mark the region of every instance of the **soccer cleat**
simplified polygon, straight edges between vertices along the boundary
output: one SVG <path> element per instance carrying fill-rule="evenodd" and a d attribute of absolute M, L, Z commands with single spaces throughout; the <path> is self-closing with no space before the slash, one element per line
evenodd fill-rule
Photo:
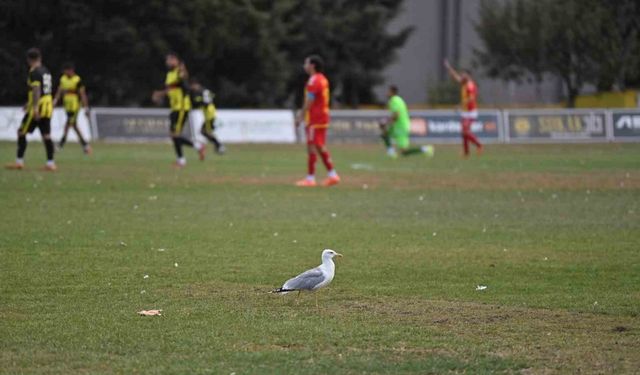
<path fill-rule="evenodd" d="M 181 169 L 185 167 L 186 167 L 186 163 L 177 162 L 177 161 L 172 164 L 172 165 L 174 169 Z"/>
<path fill-rule="evenodd" d="M 477 147 L 477 155 L 480 156 L 483 154 L 484 147 L 481 145 Z"/>
<path fill-rule="evenodd" d="M 90 145 L 86 145 L 83 149 L 84 154 L 88 155 L 88 156 L 92 155 L 93 152 L 91 147 Z"/>
<path fill-rule="evenodd" d="M 24 164 L 18 163 L 11 163 L 5 165 L 5 169 L 12 170 L 23 170 L 24 168 Z"/>
<path fill-rule="evenodd" d="M 216 149 L 216 153 L 220 155 L 221 155 L 225 154 L 226 150 L 225 146 L 221 145 L 220 144 L 219 148 Z"/>
<path fill-rule="evenodd" d="M 340 181 L 340 177 L 337 175 L 332 177 L 327 177 L 323 182 L 323 186 L 327 187 L 330 186 L 337 185 Z"/>
<path fill-rule="evenodd" d="M 430 158 L 434 156 L 435 150 L 433 146 L 431 145 L 425 145 L 420 147 L 421 151 L 424 155 L 425 155 Z"/>
<path fill-rule="evenodd" d="M 57 171 L 57 166 L 54 164 L 47 164 L 41 169 L 44 171 L 49 172 L 53 172 Z"/>
<path fill-rule="evenodd" d="M 317 186 L 316 181 L 314 180 L 306 179 L 306 178 L 296 182 L 296 186 L 303 187 L 313 187 Z"/>
<path fill-rule="evenodd" d="M 198 149 L 199 160 L 202 161 L 206 160 L 205 159 L 206 147 L 207 146 L 203 145 Z"/>

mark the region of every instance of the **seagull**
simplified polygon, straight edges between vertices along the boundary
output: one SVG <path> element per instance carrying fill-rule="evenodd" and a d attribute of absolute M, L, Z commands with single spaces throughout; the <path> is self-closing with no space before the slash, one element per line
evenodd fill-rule
<path fill-rule="evenodd" d="M 288 280 L 284 283 L 282 287 L 271 291 L 271 293 L 286 294 L 290 292 L 298 291 L 298 297 L 302 291 L 307 291 L 312 292 L 325 287 L 330 284 L 334 277 L 335 273 L 335 265 L 333 261 L 333 257 L 342 257 L 342 255 L 331 249 L 325 249 L 322 253 L 322 264 L 317 267 L 308 270 L 295 277 Z M 316 296 L 316 307 L 318 307 L 317 294 Z"/>

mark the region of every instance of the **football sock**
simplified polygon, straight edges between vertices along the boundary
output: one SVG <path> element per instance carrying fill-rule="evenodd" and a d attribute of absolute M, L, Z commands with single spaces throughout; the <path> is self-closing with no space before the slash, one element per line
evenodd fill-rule
<path fill-rule="evenodd" d="M 385 133 L 381 134 L 381 139 L 383 140 L 384 144 L 387 149 L 391 147 L 391 142 L 389 134 L 387 132 L 383 132 Z"/>
<path fill-rule="evenodd" d="M 180 137 L 180 140 L 181 144 L 186 145 L 190 147 L 194 147 L 194 143 L 186 138 Z"/>
<path fill-rule="evenodd" d="M 317 156 L 315 153 L 312 153 L 308 154 L 308 175 L 315 175 L 315 165 L 317 160 Z"/>
<path fill-rule="evenodd" d="M 328 172 L 328 177 L 333 178 L 338 176 L 337 172 L 333 169 Z"/>
<path fill-rule="evenodd" d="M 325 152 L 321 152 L 321 157 L 324 164 L 328 172 L 334 169 L 333 166 L 331 159 L 331 157 L 328 151 L 323 151 Z"/>
<path fill-rule="evenodd" d="M 172 139 L 174 146 L 175 151 L 178 158 L 183 158 L 182 145 L 180 141 L 180 138 L 174 137 Z"/>
<path fill-rule="evenodd" d="M 18 137 L 17 146 L 18 144 L 17 151 L 17 158 L 22 160 L 27 147 L 27 143 L 26 136 L 20 136 Z"/>
<path fill-rule="evenodd" d="M 52 161 L 53 161 L 54 151 L 54 146 L 53 142 L 49 137 L 48 139 L 44 139 L 45 148 L 46 150 L 47 160 Z"/>

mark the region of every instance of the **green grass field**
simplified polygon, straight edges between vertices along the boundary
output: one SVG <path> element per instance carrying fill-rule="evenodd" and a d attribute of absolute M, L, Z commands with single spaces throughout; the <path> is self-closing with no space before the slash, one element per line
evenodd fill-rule
<path fill-rule="evenodd" d="M 27 151 L 27 171 L 0 171 L 0 373 L 331 374 L 470 373 L 636 373 L 640 367 L 640 144 L 505 146 L 488 146 L 484 156 L 461 161 L 458 146 L 437 146 L 435 158 L 386 159 L 381 146 L 333 146 L 334 159 L 344 182 L 335 188 L 298 189 L 291 184 L 306 172 L 303 146 L 230 145 L 228 154 L 199 163 L 192 151 L 186 170 L 172 170 L 173 153 L 170 145 L 94 145 L 95 156 L 85 157 L 74 143 L 58 154 L 58 173 L 39 172 L 45 155 L 41 143 L 31 143 Z M 281 296 L 266 293 L 293 275 L 318 264 L 324 247 L 341 252 L 333 284 L 319 293 L 320 309 L 316 309 L 313 295 Z M 0 143 L 0 161 L 13 161 L 14 143 Z M 136 312 L 143 309 L 163 309 L 162 317 L 139 317 Z"/>

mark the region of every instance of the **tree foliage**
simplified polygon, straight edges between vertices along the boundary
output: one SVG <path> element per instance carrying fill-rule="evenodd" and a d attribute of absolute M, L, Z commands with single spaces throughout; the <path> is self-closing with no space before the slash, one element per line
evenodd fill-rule
<path fill-rule="evenodd" d="M 640 60 L 640 4 L 635 0 L 509 0 L 505 1 L 482 0 L 480 10 L 480 19 L 476 27 L 483 44 L 476 52 L 476 57 L 489 76 L 518 81 L 525 79 L 540 81 L 546 73 L 558 77 L 563 81 L 567 94 L 569 105 L 573 106 L 576 97 L 586 83 L 594 84 L 599 90 L 624 89 L 630 84 L 637 84 L 640 78 L 637 67 Z"/>
<path fill-rule="evenodd" d="M 29 0 L 13 1 L 3 0 L 0 22 L 0 57 L 1 71 L 0 102 L 14 104 L 24 100 L 26 70 L 24 55 L 26 49 L 34 45 L 42 49 L 46 65 L 56 74 L 65 60 L 74 60 L 79 73 L 84 77 L 93 103 L 104 105 L 149 105 L 149 93 L 163 84 L 164 74 L 164 54 L 171 49 L 181 55 L 186 62 L 190 73 L 218 92 L 217 102 L 224 106 L 251 107 L 272 107 L 292 105 L 304 85 L 303 58 L 310 53 L 318 53 L 325 58 L 336 99 L 344 105 L 355 105 L 373 100 L 372 88 L 380 81 L 381 70 L 393 60 L 395 50 L 403 45 L 410 33 L 409 28 L 394 34 L 387 32 L 387 25 L 400 11 L 403 0 L 189 0 L 185 1 L 147 0 L 143 2 L 132 0 Z"/>

